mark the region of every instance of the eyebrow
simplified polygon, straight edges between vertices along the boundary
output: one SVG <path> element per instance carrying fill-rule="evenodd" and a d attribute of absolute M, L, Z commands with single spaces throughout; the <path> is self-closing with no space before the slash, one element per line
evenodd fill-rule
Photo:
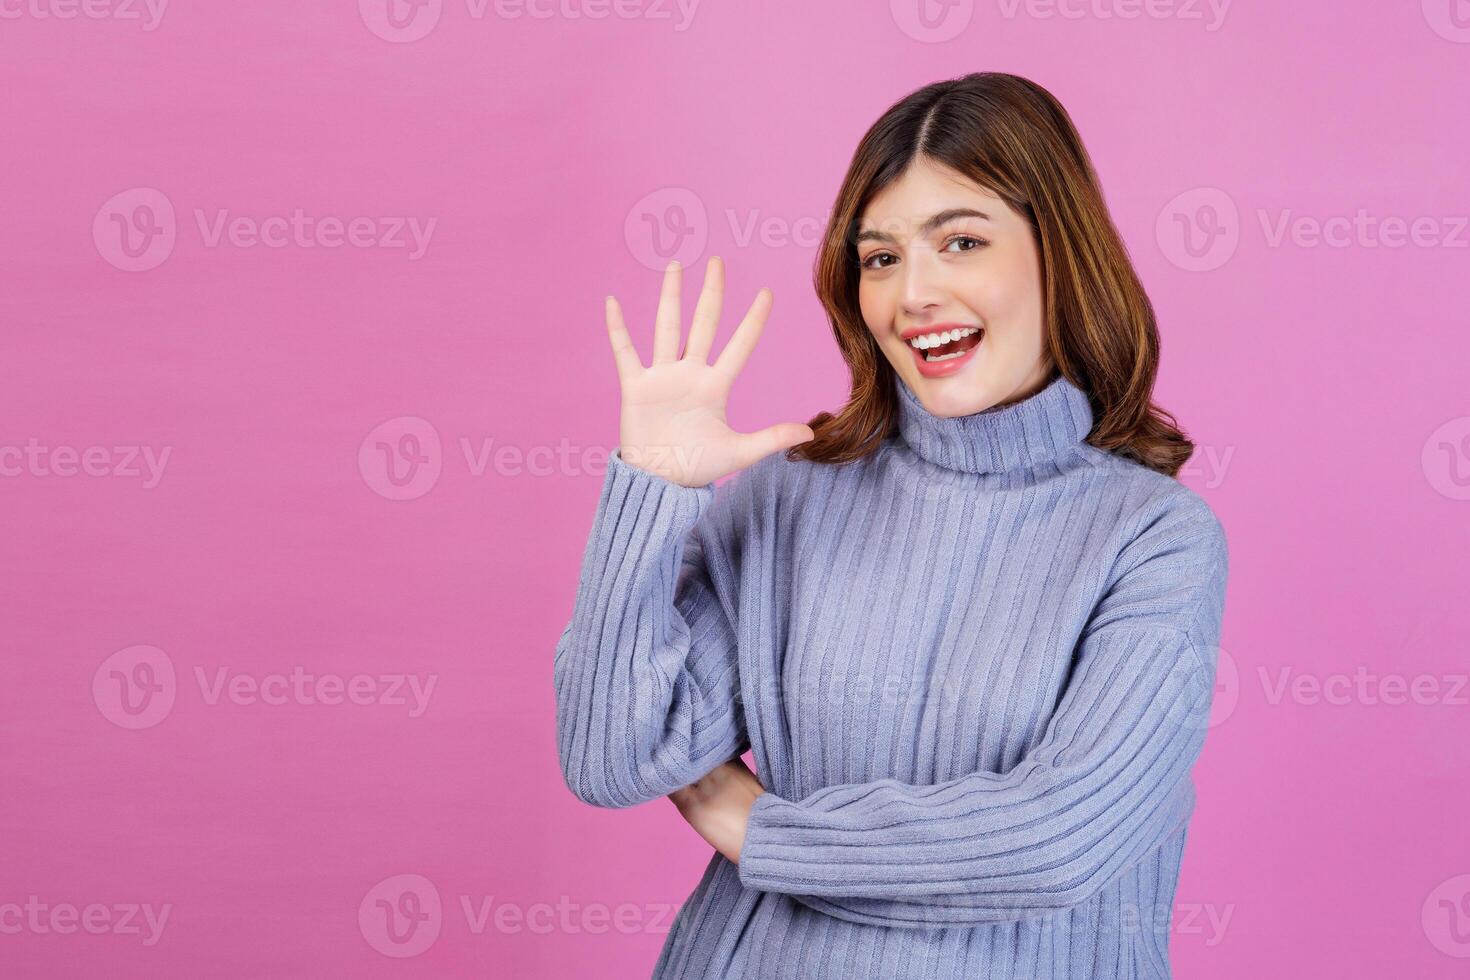
<path fill-rule="evenodd" d="M 988 214 L 971 208 L 952 208 L 936 213 L 924 222 L 920 229 L 921 234 L 928 234 L 950 221 L 962 217 L 975 217 L 987 221 L 993 220 Z M 856 245 L 868 240 L 895 243 L 895 239 L 885 232 L 872 229 L 859 232 L 855 240 Z"/>

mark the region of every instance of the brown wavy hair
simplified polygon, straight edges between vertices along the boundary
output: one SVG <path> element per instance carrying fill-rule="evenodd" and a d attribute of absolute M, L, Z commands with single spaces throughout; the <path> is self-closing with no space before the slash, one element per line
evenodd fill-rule
<path fill-rule="evenodd" d="M 922 154 L 960 173 L 1005 201 L 1028 221 L 1038 246 L 1044 296 L 1044 341 L 1058 371 L 1088 395 L 1095 421 L 1085 441 L 1175 478 L 1195 448 L 1168 412 L 1151 403 L 1160 347 L 1154 312 L 1107 210 L 1094 168 L 1068 113 L 1046 89 L 1027 79 L 1006 73 L 984 72 L 929 84 L 892 105 L 868 130 L 856 149 L 840 189 L 814 266 L 814 284 L 851 374 L 850 400 L 836 414 L 821 412 L 808 421 L 815 437 L 785 451 L 788 459 L 842 464 L 868 456 L 897 428 L 896 375 L 864 323 L 859 307 L 856 235 L 864 209 L 875 194 L 902 174 L 914 159 Z"/>

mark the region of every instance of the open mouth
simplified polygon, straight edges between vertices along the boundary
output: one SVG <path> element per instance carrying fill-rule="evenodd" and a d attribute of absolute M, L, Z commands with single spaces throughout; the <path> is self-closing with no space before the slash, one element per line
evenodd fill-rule
<path fill-rule="evenodd" d="M 908 342 L 926 364 L 961 358 L 981 342 L 984 332 L 983 328 L 968 327 L 949 330 L 934 334 L 925 334 L 911 338 Z"/>

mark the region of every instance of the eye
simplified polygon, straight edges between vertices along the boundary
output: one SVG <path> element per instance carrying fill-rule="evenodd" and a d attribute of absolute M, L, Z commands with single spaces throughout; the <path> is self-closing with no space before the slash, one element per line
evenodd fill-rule
<path fill-rule="evenodd" d="M 879 251 L 860 261 L 860 267 L 864 269 L 882 269 L 887 267 L 886 265 L 874 264 L 876 260 L 887 258 L 896 260 L 898 258 L 891 253 Z"/>
<path fill-rule="evenodd" d="M 959 251 L 969 251 L 988 244 L 985 240 L 969 235 L 956 235 L 947 241 L 944 248 L 948 250 L 950 245 L 965 242 L 972 243 L 970 247 L 961 249 Z"/>

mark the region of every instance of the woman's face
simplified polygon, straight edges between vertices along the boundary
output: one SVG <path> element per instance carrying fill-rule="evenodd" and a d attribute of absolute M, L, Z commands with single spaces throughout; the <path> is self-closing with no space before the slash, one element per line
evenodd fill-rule
<path fill-rule="evenodd" d="M 1043 304 L 1038 251 L 1028 222 L 1000 199 L 949 168 L 920 155 L 901 177 L 872 198 L 859 224 L 857 251 L 860 264 L 859 301 L 865 324 L 896 371 L 932 414 L 947 417 L 970 414 L 1028 397 L 1045 386 L 1053 369 L 1042 331 Z M 929 360 L 909 340 L 957 330 L 973 332 L 946 345 L 928 348 L 941 359 Z"/>

